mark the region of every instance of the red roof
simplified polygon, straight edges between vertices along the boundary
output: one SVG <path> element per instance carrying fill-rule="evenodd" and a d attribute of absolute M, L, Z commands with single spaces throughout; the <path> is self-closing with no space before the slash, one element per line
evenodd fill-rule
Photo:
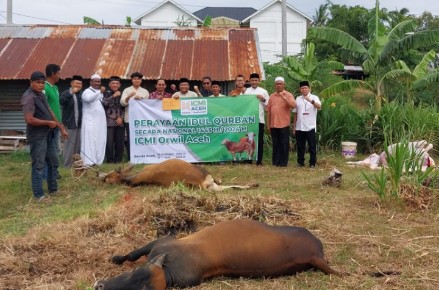
<path fill-rule="evenodd" d="M 146 78 L 151 80 L 160 78 L 175 80 L 184 77 L 194 80 L 201 80 L 205 75 L 219 81 L 231 81 L 239 74 L 247 76 L 254 72 L 264 75 L 257 39 L 256 29 L 248 28 L 168 28 L 147 29 L 140 27 L 133 28 L 121 26 L 49 26 L 27 25 L 25 26 L 0 26 L 0 79 L 27 79 L 34 70 L 44 71 L 46 65 L 50 63 L 58 64 L 62 67 L 61 75 L 63 79 L 79 74 L 86 78 L 97 72 L 105 79 L 115 74 L 126 80 L 134 70 L 141 72 Z"/>

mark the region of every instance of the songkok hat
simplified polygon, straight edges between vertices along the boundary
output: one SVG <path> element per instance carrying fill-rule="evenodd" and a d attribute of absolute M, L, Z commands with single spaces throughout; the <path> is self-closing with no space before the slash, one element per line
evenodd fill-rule
<path fill-rule="evenodd" d="M 31 74 L 31 81 L 35 81 L 40 80 L 45 81 L 46 79 L 45 74 L 40 71 L 36 71 Z"/>
<path fill-rule="evenodd" d="M 212 81 L 212 86 L 215 85 L 216 85 L 220 86 L 220 82 L 218 81 Z"/>
<path fill-rule="evenodd" d="M 258 78 L 259 80 L 260 77 L 258 73 L 251 73 L 249 79 L 254 78 Z"/>
<path fill-rule="evenodd" d="M 179 81 L 180 84 L 185 82 L 188 83 L 189 83 L 189 80 L 186 78 L 181 78 Z"/>
<path fill-rule="evenodd" d="M 72 78 L 72 80 L 84 81 L 83 80 L 82 76 L 78 75 L 73 75 Z"/>
<path fill-rule="evenodd" d="M 94 79 L 101 79 L 101 76 L 98 74 L 93 74 L 91 77 L 92 81 Z"/>
<path fill-rule="evenodd" d="M 279 76 L 275 78 L 275 82 L 285 82 L 284 78 L 280 76 Z"/>
<path fill-rule="evenodd" d="M 308 81 L 302 81 L 299 83 L 299 87 L 301 87 L 305 86 L 310 87 L 310 85 Z"/>
<path fill-rule="evenodd" d="M 121 78 L 117 76 L 110 76 L 109 81 L 111 82 L 112 81 L 116 81 L 121 82 Z"/>
<path fill-rule="evenodd" d="M 143 78 L 143 74 L 142 74 L 139 72 L 134 72 L 130 75 L 131 79 L 132 79 L 136 77 L 141 79 Z"/>

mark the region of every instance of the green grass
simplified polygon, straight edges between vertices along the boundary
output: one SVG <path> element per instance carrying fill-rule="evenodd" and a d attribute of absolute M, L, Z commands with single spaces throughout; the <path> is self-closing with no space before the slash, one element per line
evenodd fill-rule
<path fill-rule="evenodd" d="M 262 167 L 247 165 L 227 165 L 204 166 L 216 177 L 220 177 L 224 184 L 243 184 L 257 181 L 261 187 L 247 191 L 229 191 L 216 194 L 220 201 L 241 196 L 252 198 L 260 197 L 275 198 L 291 202 L 291 210 L 299 215 L 299 219 L 283 216 L 269 221 L 278 224 L 292 224 L 308 228 L 323 242 L 326 255 L 334 268 L 352 274 L 343 278 L 327 276 L 318 271 L 301 273 L 294 277 L 282 277 L 274 279 L 232 279 L 220 278 L 208 281 L 192 289 L 438 289 L 439 233 L 439 209 L 437 196 L 428 210 L 421 211 L 407 206 L 401 201 L 392 199 L 381 199 L 367 187 L 361 172 L 369 169 L 348 167 L 339 152 L 320 152 L 317 170 L 295 168 L 295 153 L 290 153 L 290 163 L 288 168 L 272 168 L 268 155 Z M 153 209 L 164 213 L 170 209 L 157 207 L 153 200 L 164 194 L 175 194 L 181 192 L 199 198 L 213 198 L 213 193 L 177 186 L 167 189 L 156 187 L 129 188 L 125 186 L 101 184 L 92 172 L 78 180 L 71 179 L 70 170 L 61 168 L 60 194 L 52 198 L 51 204 L 38 204 L 33 201 L 30 185 L 29 157 L 25 152 L 0 156 L 0 172 L 2 176 L 0 199 L 0 234 L 2 265 L 0 269 L 0 288 L 29 289 L 88 289 L 96 279 L 130 270 L 142 262 L 118 267 L 108 263 L 108 257 L 116 253 L 122 253 L 142 245 L 154 237 L 154 230 L 148 222 L 148 213 Z M 321 182 L 329 173 L 334 166 L 344 174 L 341 188 L 322 186 Z M 391 270 L 402 271 L 401 275 L 381 279 L 369 277 L 364 273 L 379 270 Z M 213 214 L 206 217 L 201 224 L 208 224 L 220 217 Z M 100 167 L 107 172 L 114 168 L 106 164 Z M 137 165 L 134 170 L 138 170 L 143 166 Z M 188 213 L 195 216 L 201 212 Z"/>

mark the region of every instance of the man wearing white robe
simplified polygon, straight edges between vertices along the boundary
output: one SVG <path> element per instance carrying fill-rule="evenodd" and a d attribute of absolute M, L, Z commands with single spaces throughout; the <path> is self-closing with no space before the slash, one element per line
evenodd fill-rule
<path fill-rule="evenodd" d="M 103 163 L 105 156 L 107 132 L 105 111 L 101 102 L 103 98 L 103 92 L 105 91 L 105 87 L 101 85 L 101 77 L 97 74 L 91 75 L 90 87 L 85 90 L 82 95 L 83 106 L 82 111 L 81 147 L 81 157 L 85 166 L 99 165 Z"/>

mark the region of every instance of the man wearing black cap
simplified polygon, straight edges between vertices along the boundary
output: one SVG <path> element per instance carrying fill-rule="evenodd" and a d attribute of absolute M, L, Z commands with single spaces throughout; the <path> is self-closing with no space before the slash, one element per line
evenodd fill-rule
<path fill-rule="evenodd" d="M 46 79 L 44 73 L 37 71 L 31 74 L 30 87 L 23 95 L 21 99 L 21 103 L 23 110 L 25 122 L 27 123 L 26 133 L 27 141 L 30 146 L 30 153 L 32 161 L 32 169 L 31 174 L 32 184 L 32 188 L 34 196 L 38 201 L 43 201 L 47 200 L 43 188 L 43 171 L 46 162 L 48 166 L 47 182 L 49 194 L 58 192 L 57 175 L 57 171 L 59 164 L 55 142 L 54 128 L 59 128 L 62 135 L 67 138 L 68 134 L 63 125 L 59 123 L 49 105 L 43 92 Z"/>
<path fill-rule="evenodd" d="M 258 142 L 258 150 L 256 166 L 262 165 L 263 155 L 263 143 L 264 139 L 265 121 L 265 110 L 269 100 L 269 96 L 267 91 L 259 86 L 260 80 L 260 76 L 256 73 L 252 73 L 249 78 L 251 87 L 247 88 L 245 92 L 246 95 L 255 95 L 259 101 L 259 119 Z"/>
<path fill-rule="evenodd" d="M 83 78 L 78 75 L 74 75 L 70 83 L 70 88 L 61 93 L 60 99 L 60 103 L 62 110 L 62 121 L 64 125 L 68 130 L 69 138 L 64 144 L 63 154 L 64 160 L 64 167 L 70 167 L 73 161 L 72 158 L 74 154 L 79 154 L 81 142 L 80 138 L 81 134 L 82 110 L 82 102 L 81 93 Z"/>
<path fill-rule="evenodd" d="M 120 103 L 121 93 L 120 89 L 121 85 L 121 79 L 117 76 L 111 76 L 109 82 L 109 90 L 105 91 L 102 103 L 105 109 L 107 125 L 107 133 L 106 152 L 105 154 L 107 163 L 118 163 L 122 161 L 124 148 L 125 130 L 123 119 L 124 115 L 124 107 Z"/>
<path fill-rule="evenodd" d="M 317 151 L 316 128 L 317 111 L 321 109 L 321 103 L 318 96 L 311 94 L 310 85 L 308 81 L 302 81 L 299 83 L 301 95 L 296 98 L 297 107 L 293 110 L 294 113 L 293 134 L 295 135 L 297 143 L 297 161 L 299 167 L 305 167 L 305 157 L 306 143 L 308 143 L 308 149 L 310 154 L 310 158 L 309 162 L 310 168 L 315 168 L 317 159 L 316 152 Z"/>
<path fill-rule="evenodd" d="M 175 99 L 185 98 L 198 97 L 198 95 L 193 91 L 189 90 L 189 80 L 186 78 L 181 78 L 179 83 L 179 87 L 180 91 L 176 92 L 171 96 Z"/>
<path fill-rule="evenodd" d="M 216 81 L 212 81 L 212 87 L 211 85 L 212 94 L 208 97 L 223 97 L 225 96 L 221 94 L 221 89 L 220 82 Z"/>

